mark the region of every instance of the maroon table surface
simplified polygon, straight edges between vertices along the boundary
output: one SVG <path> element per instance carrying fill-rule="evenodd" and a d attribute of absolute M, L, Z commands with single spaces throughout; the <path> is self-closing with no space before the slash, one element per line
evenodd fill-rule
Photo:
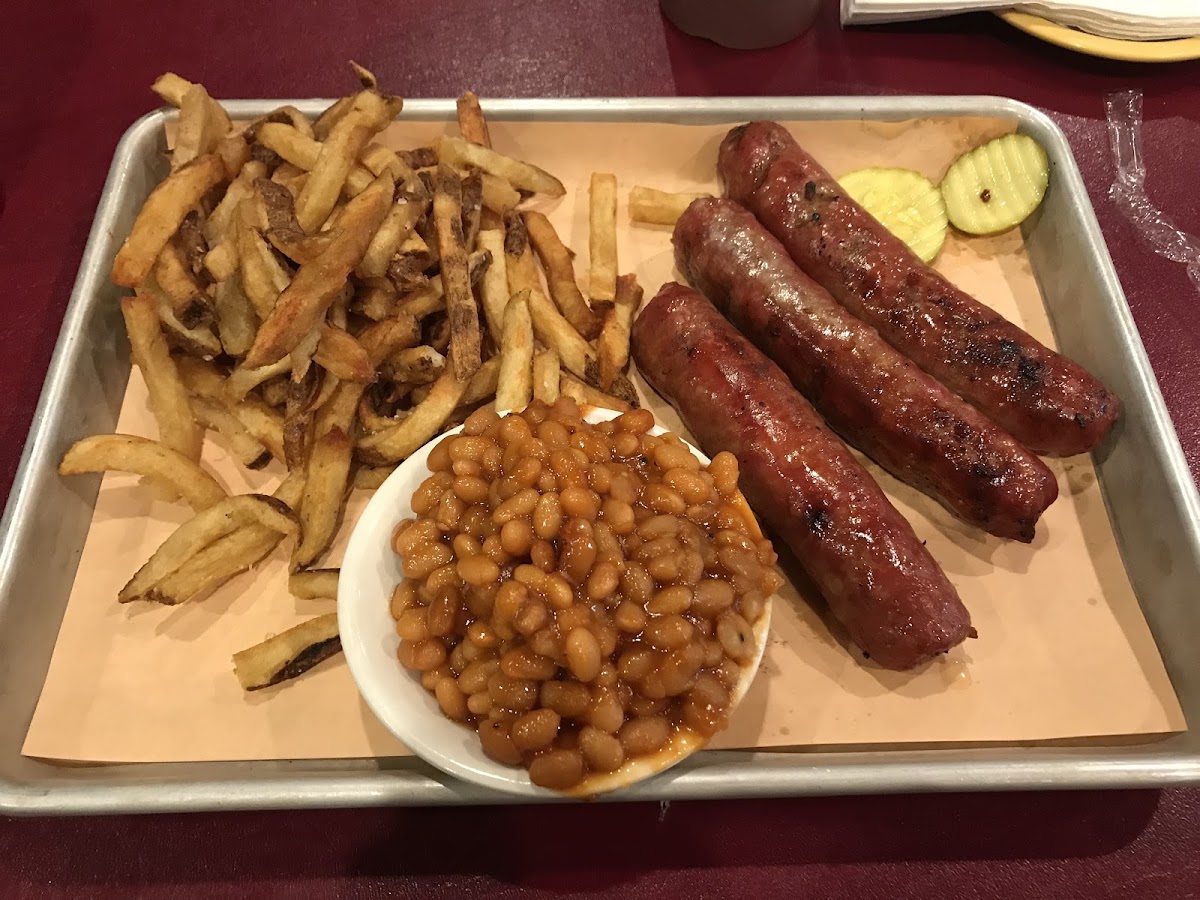
<path fill-rule="evenodd" d="M 1148 194 L 1183 230 L 1200 235 L 1200 63 L 1146 66 L 1096 60 L 1040 44 L 989 15 L 842 32 L 831 0 L 814 31 L 782 47 L 752 53 L 729 51 L 684 35 L 662 22 L 655 0 L 545 0 L 337 3 L 228 0 L 173 4 L 17 0 L 6 4 L 0 42 L 0 286 L 0 393 L 8 402 L 0 427 L 0 493 L 9 491 L 115 143 L 133 119 L 157 105 L 147 86 L 165 69 L 202 81 L 217 98 L 337 96 L 350 88 L 345 61 L 351 57 L 373 68 L 387 87 L 410 96 L 447 97 L 471 87 L 486 96 L 998 94 L 1030 102 L 1047 111 L 1067 132 L 1194 475 L 1200 468 L 1200 412 L 1191 386 L 1200 378 L 1198 299 L 1181 266 L 1154 255 L 1106 197 L 1113 172 L 1102 111 L 1106 92 L 1134 88 L 1144 92 Z M 847 897 L 1200 897 L 1200 793 L 1170 791 L 806 799 L 772 801 L 424 810 L 333 811 L 0 821 L 0 897 L 400 896 Z"/>

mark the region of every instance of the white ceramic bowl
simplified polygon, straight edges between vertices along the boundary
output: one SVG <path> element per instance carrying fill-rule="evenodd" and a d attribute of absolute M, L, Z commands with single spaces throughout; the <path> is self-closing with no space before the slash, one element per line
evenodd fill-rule
<path fill-rule="evenodd" d="M 355 525 L 342 563 L 337 605 L 342 646 L 354 681 L 375 716 L 404 744 L 432 766 L 461 779 L 498 790 L 529 796 L 553 796 L 559 794 L 531 783 L 526 769 L 504 765 L 486 756 L 474 729 L 444 717 L 433 695 L 422 687 L 416 674 L 404 669 L 397 660 L 398 638 L 388 605 L 392 592 L 402 576 L 400 560 L 390 546 L 392 530 L 401 519 L 413 516 L 410 501 L 415 490 L 428 475 L 427 457 L 442 434 L 403 462 L 375 493 Z M 685 732 L 658 754 L 632 760 L 614 773 L 589 776 L 571 795 L 591 795 L 623 787 L 667 769 L 703 746 L 704 740 Z M 754 626 L 758 653 L 746 668 L 732 698 L 734 705 L 743 697 L 759 667 L 765 646 L 772 600 Z M 599 422 L 619 415 L 609 410 L 593 409 L 586 414 L 587 421 Z M 691 451 L 707 465 L 708 459 L 693 447 Z"/>

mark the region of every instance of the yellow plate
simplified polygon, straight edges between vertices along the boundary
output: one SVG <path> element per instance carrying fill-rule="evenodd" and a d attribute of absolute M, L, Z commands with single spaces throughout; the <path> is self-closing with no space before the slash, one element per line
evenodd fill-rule
<path fill-rule="evenodd" d="M 1110 38 L 1091 34 L 1030 14 L 1013 11 L 1002 11 L 996 13 L 1010 25 L 1034 37 L 1058 46 L 1093 56 L 1116 60 L 1138 62 L 1174 62 L 1200 59 L 1200 38 L 1187 38 L 1156 41 L 1139 41 Z"/>

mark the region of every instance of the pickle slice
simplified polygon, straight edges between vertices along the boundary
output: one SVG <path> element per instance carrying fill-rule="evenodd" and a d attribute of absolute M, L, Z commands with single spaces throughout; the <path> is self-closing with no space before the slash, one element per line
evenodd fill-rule
<path fill-rule="evenodd" d="M 1049 172 L 1047 155 L 1042 147 L 1028 135 L 1010 134 L 990 141 L 962 155 L 949 168 L 941 184 L 941 190 L 949 220 L 958 230 L 971 234 L 993 234 L 1012 228 L 1023 221 L 1040 205 L 1048 185 Z"/>
<path fill-rule="evenodd" d="M 941 194 L 931 181 L 916 171 L 898 168 L 871 167 L 853 171 L 839 179 L 839 183 L 848 194 L 925 262 L 932 262 L 941 250 L 946 235 L 947 215 Z"/>

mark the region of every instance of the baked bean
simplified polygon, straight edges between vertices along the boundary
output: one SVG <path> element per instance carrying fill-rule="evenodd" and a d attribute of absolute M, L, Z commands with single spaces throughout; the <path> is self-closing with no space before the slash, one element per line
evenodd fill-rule
<path fill-rule="evenodd" d="M 399 583 L 394 590 L 390 602 L 390 612 L 393 618 L 398 620 L 403 613 L 417 603 L 417 593 L 414 583 L 406 580 Z"/>
<path fill-rule="evenodd" d="M 536 486 L 539 494 L 544 494 L 558 491 L 560 486 L 557 479 L 552 472 L 543 469 L 542 473 L 539 476 Z"/>
<path fill-rule="evenodd" d="M 602 519 L 615 535 L 626 535 L 632 532 L 635 526 L 635 519 L 633 509 L 628 502 L 610 496 L 604 502 L 602 508 Z"/>
<path fill-rule="evenodd" d="M 569 669 L 576 679 L 582 682 L 594 680 L 599 673 L 602 660 L 599 645 L 594 634 L 586 628 L 575 628 L 567 635 L 565 643 L 565 653 Z"/>
<path fill-rule="evenodd" d="M 621 678 L 630 683 L 640 682 L 660 665 L 660 655 L 654 650 L 636 643 L 628 650 L 623 653 L 618 660 L 617 668 Z"/>
<path fill-rule="evenodd" d="M 676 696 L 685 692 L 690 686 L 704 662 L 704 647 L 698 643 L 692 642 L 671 652 L 662 663 L 659 674 L 667 696 Z"/>
<path fill-rule="evenodd" d="M 543 628 L 549 620 L 549 613 L 544 602 L 532 598 L 524 604 L 514 620 L 514 627 L 519 633 L 528 637 Z"/>
<path fill-rule="evenodd" d="M 718 549 L 718 558 L 721 565 L 730 575 L 742 575 L 752 579 L 756 582 L 761 567 L 754 552 L 743 550 L 729 545 Z"/>
<path fill-rule="evenodd" d="M 481 462 L 484 477 L 491 479 L 496 478 L 500 473 L 502 469 L 503 459 L 503 454 L 501 448 L 494 443 L 490 443 L 483 455 Z"/>
<path fill-rule="evenodd" d="M 624 748 L 617 738 L 591 726 L 585 726 L 579 733 L 579 748 L 590 770 L 602 772 L 610 772 L 618 770 L 625 761 Z"/>
<path fill-rule="evenodd" d="M 705 579 L 698 584 L 693 595 L 693 610 L 699 616 L 707 618 L 714 618 L 720 613 L 732 606 L 735 597 L 733 587 L 729 582 L 718 579 Z"/>
<path fill-rule="evenodd" d="M 649 620 L 643 630 L 643 639 L 656 649 L 667 650 L 672 650 L 682 646 L 691 639 L 694 629 L 691 623 L 679 615 L 655 616 Z"/>
<path fill-rule="evenodd" d="M 652 541 L 663 538 L 669 538 L 673 540 L 679 531 L 680 521 L 678 517 L 673 515 L 657 515 L 646 519 L 638 525 L 636 531 L 639 537 L 646 541 Z"/>
<path fill-rule="evenodd" d="M 531 487 L 536 484 L 543 469 L 541 461 L 531 457 L 523 457 L 517 464 L 511 473 L 513 478 L 521 485 L 525 487 Z"/>
<path fill-rule="evenodd" d="M 664 442 L 655 449 L 654 460 L 660 469 L 667 471 L 674 469 L 680 469 L 688 471 L 698 470 L 700 465 L 699 461 L 687 446 L 680 443 Z"/>
<path fill-rule="evenodd" d="M 483 555 L 498 567 L 502 566 L 508 563 L 511 558 L 508 553 L 504 550 L 503 544 L 499 534 L 490 534 L 484 541 L 481 548 Z"/>
<path fill-rule="evenodd" d="M 584 519 L 588 521 L 593 521 L 597 518 L 600 507 L 599 495 L 587 488 L 574 486 L 560 492 L 559 501 L 563 512 L 567 517 Z"/>
<path fill-rule="evenodd" d="M 616 735 L 628 757 L 644 756 L 662 749 L 669 742 L 671 731 L 669 722 L 661 716 L 651 716 L 635 719 L 624 724 Z"/>
<path fill-rule="evenodd" d="M 402 557 L 406 557 L 420 547 L 431 545 L 438 540 L 440 533 L 435 523 L 429 520 L 423 519 L 409 525 L 403 529 L 397 528 L 393 535 L 392 546 L 395 553 Z"/>
<path fill-rule="evenodd" d="M 653 579 L 661 583 L 676 581 L 680 577 L 682 560 L 680 553 L 671 553 L 666 555 L 660 555 L 650 559 L 645 564 L 646 570 Z"/>
<path fill-rule="evenodd" d="M 558 566 L 558 559 L 553 545 L 548 541 L 541 539 L 533 541 L 530 550 L 531 563 L 546 574 L 555 571 Z"/>
<path fill-rule="evenodd" d="M 519 765 L 522 761 L 521 752 L 516 748 L 511 739 L 511 722 L 499 719 L 491 718 L 480 724 L 479 732 L 482 749 L 487 756 L 503 764 L 510 765 Z"/>
<path fill-rule="evenodd" d="M 530 597 L 529 590 L 526 584 L 519 580 L 502 582 L 497 592 L 494 607 L 494 615 L 497 620 L 510 622 L 514 620 Z"/>
<path fill-rule="evenodd" d="M 652 698 L 642 695 L 636 695 L 631 698 L 627 705 L 628 712 L 633 716 L 638 717 L 656 716 L 668 709 L 670 702 L 668 697 Z"/>
<path fill-rule="evenodd" d="M 457 590 L 460 583 L 454 563 L 449 563 L 436 569 L 430 573 L 425 582 L 425 588 L 433 600 L 443 591 L 450 588 Z"/>
<path fill-rule="evenodd" d="M 398 650 L 398 659 L 405 668 L 421 671 L 427 671 L 437 668 L 446 662 L 447 654 L 444 643 L 434 638 L 431 638 L 417 642 L 401 640 Z"/>
<path fill-rule="evenodd" d="M 575 786 L 583 779 L 585 770 L 583 757 L 580 751 L 573 749 L 554 749 L 538 755 L 529 765 L 529 777 L 534 784 L 551 789 L 562 790 Z"/>
<path fill-rule="evenodd" d="M 446 676 L 437 681 L 434 692 L 438 703 L 443 713 L 449 718 L 456 721 L 466 721 L 468 714 L 466 703 L 466 695 L 461 691 L 453 677 Z"/>
<path fill-rule="evenodd" d="M 552 540 L 557 536 L 563 520 L 563 515 L 559 495 L 552 493 L 545 493 L 538 498 L 532 517 L 532 525 L 534 533 L 543 540 Z"/>
<path fill-rule="evenodd" d="M 486 449 L 492 442 L 486 438 L 476 436 L 460 435 L 449 444 L 449 456 L 451 461 L 462 460 L 469 460 L 480 462 Z"/>
<path fill-rule="evenodd" d="M 735 528 L 744 526 L 745 522 L 745 518 L 743 513 L 738 507 L 725 503 L 718 510 L 714 522 L 717 528 Z"/>
<path fill-rule="evenodd" d="M 629 459 L 637 455 L 641 448 L 637 436 L 629 432 L 619 432 L 613 435 L 611 442 L 613 457 L 617 459 Z"/>
<path fill-rule="evenodd" d="M 451 543 L 455 556 L 460 560 L 470 556 L 477 555 L 482 552 L 480 542 L 470 534 L 466 533 L 460 533 L 455 535 Z"/>
<path fill-rule="evenodd" d="M 626 599 L 641 607 L 645 607 L 652 597 L 655 587 L 654 580 L 645 566 L 637 562 L 628 562 L 621 576 L 621 589 Z"/>
<path fill-rule="evenodd" d="M 458 676 L 457 683 L 461 690 L 467 694 L 473 695 L 487 690 L 488 679 L 499 669 L 499 662 L 495 660 L 471 661 Z"/>
<path fill-rule="evenodd" d="M 697 472 L 681 468 L 676 468 L 667 472 L 664 477 L 664 482 L 681 495 L 689 507 L 707 502 L 711 495 L 710 487 Z"/>
<path fill-rule="evenodd" d="M 585 685 L 569 681 L 546 681 L 540 687 L 540 705 L 556 711 L 562 718 L 578 718 L 587 714 L 592 702 L 590 693 Z"/>
<path fill-rule="evenodd" d="M 457 564 L 457 573 L 467 584 L 477 587 L 495 582 L 500 577 L 500 568 L 493 560 L 483 554 L 461 558 Z"/>
<path fill-rule="evenodd" d="M 436 669 L 421 673 L 419 679 L 422 686 L 425 690 L 432 692 L 434 691 L 439 680 L 446 676 L 450 670 L 445 666 L 441 666 Z"/>
<path fill-rule="evenodd" d="M 620 578 L 620 571 L 615 563 L 610 561 L 599 561 L 592 569 L 585 586 L 585 593 L 589 600 L 600 600 L 612 596 L 618 586 Z"/>
<path fill-rule="evenodd" d="M 609 659 L 615 652 L 620 636 L 617 629 L 613 626 L 602 621 L 594 627 L 593 632 L 599 645 L 602 658 Z"/>
<path fill-rule="evenodd" d="M 587 605 L 577 604 L 566 609 L 555 612 L 555 624 L 561 634 L 565 635 L 574 629 L 592 626 L 593 614 Z"/>
<path fill-rule="evenodd" d="M 606 463 L 612 459 L 612 452 L 608 441 L 593 432 L 579 431 L 572 435 L 572 446 L 582 451 L 591 463 Z"/>
<path fill-rule="evenodd" d="M 466 704 L 469 712 L 474 716 L 480 717 L 484 717 L 488 715 L 492 709 L 490 697 L 486 690 L 468 696 Z"/>
<path fill-rule="evenodd" d="M 614 421 L 617 429 L 635 434 L 642 434 L 650 430 L 654 425 L 653 413 L 646 409 L 637 409 L 620 414 Z"/>
<path fill-rule="evenodd" d="M 456 480 L 461 477 L 479 477 L 483 472 L 483 468 L 481 464 L 477 462 L 469 460 L 459 460 L 452 463 L 450 469 L 451 473 L 455 476 Z M 481 479 L 486 486 L 486 480 Z"/>
<path fill-rule="evenodd" d="M 597 547 L 597 562 L 610 562 L 617 566 L 618 572 L 623 568 L 625 556 L 619 539 L 604 521 L 597 521 L 593 526 Z"/>
<path fill-rule="evenodd" d="M 734 455 L 726 451 L 722 451 L 713 458 L 708 468 L 708 472 L 712 476 L 716 490 L 724 497 L 729 498 L 736 492 L 738 476 L 738 462 Z"/>
<path fill-rule="evenodd" d="M 468 641 L 462 641 L 455 648 L 461 650 L 462 657 L 468 664 L 472 662 L 494 660 L 496 657 L 496 650 L 492 648 L 483 647 Z M 499 641 L 499 634 L 497 631 L 497 637 Z"/>
<path fill-rule="evenodd" d="M 558 660 L 562 654 L 561 642 L 557 632 L 552 627 L 543 627 L 528 637 L 529 646 L 535 653 L 550 659 Z"/>
<path fill-rule="evenodd" d="M 759 590 L 766 596 L 772 595 L 778 591 L 783 583 L 783 578 L 774 568 L 768 568 L 764 566 L 760 574 L 759 583 Z"/>
<path fill-rule="evenodd" d="M 630 600 L 624 600 L 618 605 L 613 614 L 614 625 L 622 632 L 629 634 L 639 634 L 645 626 L 647 617 L 644 607 Z"/>
<path fill-rule="evenodd" d="M 501 420 L 493 406 L 489 405 L 480 408 L 471 413 L 464 422 L 463 433 L 470 436 L 482 435 Z"/>
<path fill-rule="evenodd" d="M 587 713 L 587 721 L 594 727 L 607 733 L 616 733 L 621 727 L 624 720 L 624 709 L 617 694 L 612 689 L 598 689 Z"/>
<path fill-rule="evenodd" d="M 724 652 L 718 640 L 712 639 L 705 639 L 702 644 L 704 651 L 704 659 L 703 666 L 706 668 L 712 668 L 719 665 L 724 656 Z"/>
<path fill-rule="evenodd" d="M 705 567 L 704 559 L 701 553 L 694 549 L 685 549 L 679 557 L 679 574 L 676 580 L 680 584 L 693 585 L 698 583 L 703 576 Z"/>
<path fill-rule="evenodd" d="M 693 624 L 695 631 L 694 639 L 704 640 L 715 637 L 715 625 L 713 620 L 701 617 L 694 617 Z"/>
<path fill-rule="evenodd" d="M 560 575 L 556 573 L 545 574 L 545 578 L 541 586 L 541 591 L 551 606 L 557 610 L 564 610 L 574 605 L 574 595 L 571 585 Z"/>
<path fill-rule="evenodd" d="M 450 436 L 441 440 L 432 448 L 427 461 L 427 465 L 431 472 L 438 472 L 450 470 L 451 465 L 451 459 L 449 455 L 449 445 L 457 436 Z"/>
<path fill-rule="evenodd" d="M 755 648 L 752 630 L 746 620 L 736 613 L 731 611 L 725 611 L 717 620 L 717 637 L 728 657 L 736 661 L 743 662 L 749 659 L 755 653 Z"/>
<path fill-rule="evenodd" d="M 518 445 L 531 436 L 531 430 L 527 422 L 521 416 L 506 416 L 500 423 L 497 435 L 502 444 L 507 447 L 514 444 Z"/>
<path fill-rule="evenodd" d="M 456 478 L 453 484 L 454 494 L 465 503 L 470 504 L 484 503 L 488 497 L 489 483 L 480 477 L 464 475 Z"/>
<path fill-rule="evenodd" d="M 741 677 L 742 672 L 741 665 L 734 659 L 727 657 L 714 669 L 716 674 L 724 685 L 731 690 L 735 687 Z"/>
<path fill-rule="evenodd" d="M 468 508 L 460 519 L 459 524 L 460 533 L 471 537 L 480 542 L 493 532 L 494 524 L 491 520 L 491 515 L 487 505 L 477 504 Z"/>
<path fill-rule="evenodd" d="M 687 505 L 681 494 L 663 483 L 646 485 L 642 493 L 642 500 L 648 507 L 656 512 L 673 516 L 684 515 Z"/>
<path fill-rule="evenodd" d="M 540 499 L 537 491 L 531 488 L 523 488 L 500 504 L 493 514 L 493 520 L 501 525 L 515 518 L 531 515 Z"/>
<path fill-rule="evenodd" d="M 418 547 L 404 557 L 403 570 L 406 577 L 414 579 L 422 579 L 426 577 L 439 567 L 450 563 L 453 559 L 453 551 L 448 545 L 439 542 Z"/>
<path fill-rule="evenodd" d="M 536 431 L 537 437 L 548 447 L 567 447 L 569 438 L 569 432 L 561 423 L 552 419 L 548 419 L 538 424 Z"/>
<path fill-rule="evenodd" d="M 466 508 L 466 504 L 451 491 L 446 491 L 439 503 L 435 516 L 435 520 L 442 530 L 449 531 L 456 528 Z"/>
<path fill-rule="evenodd" d="M 579 586 L 585 582 L 596 560 L 597 550 L 591 523 L 584 519 L 571 519 L 564 527 L 562 533 L 562 544 L 559 556 L 559 569 L 573 586 Z"/>
<path fill-rule="evenodd" d="M 537 682 L 532 680 L 511 678 L 498 671 L 488 679 L 488 691 L 494 706 L 514 712 L 525 712 L 533 708 L 537 700 L 538 690 Z"/>
<path fill-rule="evenodd" d="M 552 660 L 534 653 L 530 647 L 518 647 L 507 651 L 500 658 L 500 672 L 512 679 L 532 679 L 540 681 L 548 680 L 554 676 L 557 667 Z"/>
<path fill-rule="evenodd" d="M 584 486 L 587 481 L 587 475 L 585 470 L 578 461 L 569 451 L 562 449 L 556 449 L 551 452 L 549 462 L 550 467 L 557 477 L 559 485 L 564 488 L 568 486 Z"/>
<path fill-rule="evenodd" d="M 444 637 L 452 632 L 461 603 L 461 598 L 458 593 L 457 589 L 451 587 L 443 590 L 428 608 L 427 626 L 430 635 L 434 637 Z"/>
<path fill-rule="evenodd" d="M 758 620 L 766 606 L 766 599 L 760 590 L 750 590 L 743 594 L 738 603 L 739 612 L 745 621 L 752 623 Z"/>
<path fill-rule="evenodd" d="M 672 585 L 658 591 L 646 606 L 646 611 L 653 615 L 662 615 L 681 614 L 687 611 L 691 605 L 693 594 L 691 588 L 683 585 Z"/>
<path fill-rule="evenodd" d="M 533 710 L 515 719 L 511 727 L 511 738 L 514 746 L 523 751 L 536 751 L 550 746 L 557 736 L 560 724 L 560 716 L 552 710 L 543 708 Z"/>

